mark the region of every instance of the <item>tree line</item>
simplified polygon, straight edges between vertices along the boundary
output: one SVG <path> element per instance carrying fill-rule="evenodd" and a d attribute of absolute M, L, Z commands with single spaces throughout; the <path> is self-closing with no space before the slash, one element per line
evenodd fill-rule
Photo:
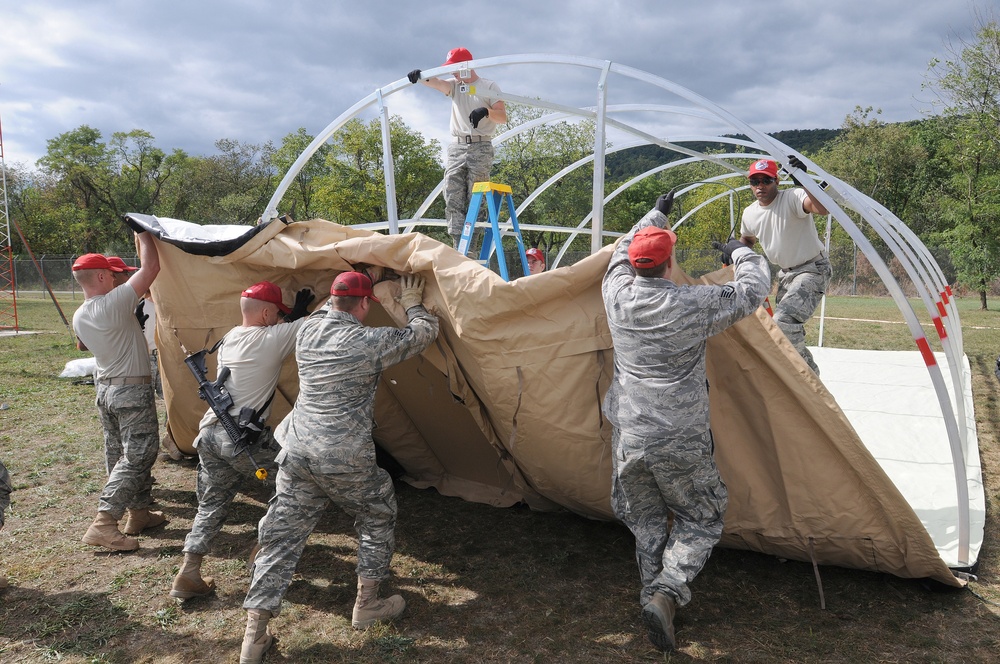
<path fill-rule="evenodd" d="M 930 63 L 924 87 L 936 101 L 933 114 L 920 121 L 884 123 L 877 108 L 857 106 L 839 129 L 781 131 L 774 136 L 891 210 L 929 246 L 945 249 L 948 279 L 979 294 L 984 309 L 991 286 L 1000 276 L 1000 96 L 1000 25 L 980 16 L 973 38 L 946 43 L 943 56 Z M 18 166 L 7 169 L 9 212 L 18 222 L 36 254 L 130 253 L 133 243 L 121 219 L 125 212 L 146 213 L 204 224 L 254 224 L 282 177 L 313 138 L 302 128 L 284 137 L 279 146 L 219 139 L 214 156 L 197 156 L 157 147 L 154 136 L 142 129 L 114 133 L 106 140 L 100 130 L 84 125 L 49 140 L 46 153 L 33 168 Z M 347 225 L 387 219 L 380 123 L 353 119 L 318 149 L 284 196 L 278 211 L 296 219 L 321 218 Z M 587 121 L 534 127 L 499 146 L 492 179 L 511 185 L 517 204 L 563 167 L 592 153 L 595 125 Z M 443 175 L 439 146 L 393 116 L 390 126 L 399 217 L 410 218 Z M 722 173 L 720 166 L 704 161 L 669 170 L 635 184 L 606 207 L 603 222 L 608 231 L 625 231 L 647 210 L 656 196 L 679 183 L 705 180 Z M 593 170 L 586 166 L 573 172 L 538 197 L 519 219 L 522 224 L 576 226 L 591 211 Z M 703 248 L 731 233 L 727 199 L 707 204 L 684 225 L 677 249 Z M 606 192 L 611 192 L 628 179 L 678 156 L 653 145 L 610 154 L 606 166 Z M 525 232 L 525 243 L 547 250 L 566 239 L 562 234 Z M 540 116 L 541 110 L 510 104 L 509 125 L 517 126 Z M 689 210 L 722 191 L 706 185 L 684 197 L 682 207 Z M 872 243 L 892 258 L 871 227 L 862 226 Z M 711 152 L 740 151 L 722 144 L 691 146 Z M 425 217 L 443 218 L 443 203 L 439 197 Z M 850 244 L 845 232 L 837 227 L 834 240 Z M 589 249 L 589 237 L 576 240 L 580 251 Z M 425 229 L 446 242 L 443 230 Z"/>

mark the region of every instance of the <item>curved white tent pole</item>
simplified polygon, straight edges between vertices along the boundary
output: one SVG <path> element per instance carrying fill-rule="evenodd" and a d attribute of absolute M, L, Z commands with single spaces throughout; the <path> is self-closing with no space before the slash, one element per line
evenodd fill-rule
<path fill-rule="evenodd" d="M 957 355 L 961 350 L 961 332 L 949 334 L 937 313 L 951 311 L 957 328 L 958 308 L 945 302 L 947 287 L 940 269 L 921 242 L 891 213 L 804 159 L 814 173 L 831 184 L 827 193 L 811 177 L 799 178 L 812 197 L 826 207 L 863 253 L 886 285 L 923 357 L 941 407 L 951 448 L 958 492 L 959 521 L 958 532 L 960 560 L 969 560 L 969 504 L 965 468 L 964 440 L 940 369 L 912 307 L 885 263 L 851 218 L 838 204 L 843 203 L 862 217 L 894 253 L 919 293 L 923 303 L 934 320 L 954 381 L 957 374 Z M 504 93 L 504 99 L 561 112 L 563 116 L 591 117 L 597 121 L 593 207 L 588 217 L 597 220 L 592 231 L 592 250 L 600 248 L 604 234 L 600 224 L 603 207 L 618 191 L 607 197 L 603 191 L 603 160 L 606 153 L 605 129 L 613 128 L 682 154 L 713 162 L 730 172 L 744 172 L 714 155 L 702 154 L 667 141 L 629 124 L 609 117 L 614 105 L 608 103 L 608 79 L 618 76 L 644 83 L 677 96 L 696 107 L 691 114 L 716 122 L 733 132 L 746 135 L 753 146 L 772 159 L 783 163 L 793 151 L 781 142 L 755 129 L 700 95 L 658 76 L 609 61 L 583 57 L 542 54 L 525 54 L 472 60 L 467 66 L 478 69 L 507 65 L 545 64 L 593 69 L 598 76 L 595 82 L 595 107 L 580 108 Z M 266 221 L 277 216 L 277 205 L 298 172 L 321 145 L 349 119 L 365 108 L 377 102 L 383 117 L 384 144 L 390 143 L 384 98 L 410 85 L 405 78 L 380 89 L 357 103 L 328 126 L 306 149 L 291 167 L 268 204 L 262 219 Z M 425 76 L 449 73 L 454 66 L 426 69 Z M 440 184 L 421 208 L 416 218 L 422 215 L 441 189 Z M 961 382 L 955 382 L 956 403 L 962 398 Z M 633 182 L 665 169 L 653 169 Z M 387 176 L 387 192 L 394 189 L 391 179 Z M 391 145 L 382 147 L 391 157 Z M 558 114 L 551 114 L 545 121 L 553 120 Z M 568 241 L 560 252 L 558 261 L 568 245 Z"/>

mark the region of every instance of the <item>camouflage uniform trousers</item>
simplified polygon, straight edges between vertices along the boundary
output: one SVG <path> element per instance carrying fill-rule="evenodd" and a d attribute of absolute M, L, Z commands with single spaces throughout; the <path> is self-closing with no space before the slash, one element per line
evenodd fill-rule
<path fill-rule="evenodd" d="M 0 461 L 0 528 L 2 528 L 5 522 L 4 517 L 4 513 L 10 503 L 10 495 L 13 489 L 9 474 L 4 464 Z"/>
<path fill-rule="evenodd" d="M 149 354 L 152 383 L 156 396 L 163 400 L 162 380 L 159 368 L 158 359 L 158 351 L 154 348 Z M 164 425 L 165 431 L 169 432 L 168 421 L 168 417 L 165 410 L 164 419 Z"/>
<path fill-rule="evenodd" d="M 489 181 L 494 155 L 494 148 L 489 140 L 469 144 L 453 142 L 448 145 L 448 161 L 444 176 L 445 185 L 444 190 L 448 231 L 453 238 L 456 248 L 462 233 L 471 198 L 473 185 L 477 182 Z M 480 219 L 484 215 L 481 208 Z"/>
<path fill-rule="evenodd" d="M 149 358 L 151 374 L 151 380 L 156 396 L 162 399 L 163 397 L 162 382 L 158 362 L 158 351 L 154 348 L 149 354 Z"/>
<path fill-rule="evenodd" d="M 822 258 L 788 269 L 780 269 L 778 277 L 778 288 L 774 313 L 774 321 L 782 330 L 787 338 L 818 377 L 820 371 L 805 343 L 805 323 L 810 319 L 822 300 L 832 276 L 832 269 L 828 259 Z"/>
<path fill-rule="evenodd" d="M 266 503 L 274 494 L 276 477 L 278 469 L 275 459 L 280 449 L 268 429 L 258 442 L 252 445 L 249 451 L 254 460 L 268 472 L 268 479 L 261 481 L 255 477 L 256 468 L 244 450 L 236 455 L 236 446 L 221 423 L 216 423 L 200 431 L 196 446 L 199 459 L 197 481 L 198 509 L 190 532 L 185 539 L 184 552 L 204 555 L 210 551 L 212 541 L 221 530 L 228 515 L 230 505 L 241 487 L 246 487 Z"/>
<path fill-rule="evenodd" d="M 158 453 L 158 424 L 152 385 L 109 385 L 98 381 L 96 401 L 104 431 L 106 466 L 109 477 L 99 500 L 99 511 L 107 511 L 118 520 L 122 517 L 126 509 L 147 509 L 152 502 L 151 493 L 152 480 L 151 470 Z"/>
<path fill-rule="evenodd" d="M 689 431 L 670 439 L 650 438 L 631 435 L 615 428 L 613 432 L 613 483 L 611 500 L 614 513 L 634 534 L 636 541 L 636 557 L 643 586 L 639 601 L 644 607 L 656 591 L 673 596 L 678 606 L 685 606 L 691 599 L 689 584 L 705 565 L 714 546 L 721 537 L 729 495 L 713 459 L 713 444 L 710 431 Z M 671 511 L 674 516 L 673 528 L 668 531 L 668 521 Z"/>
<path fill-rule="evenodd" d="M 394 529 L 397 511 L 394 489 L 389 474 L 374 463 L 374 444 L 370 455 L 363 454 L 363 463 L 356 467 L 335 464 L 292 454 L 285 450 L 278 457 L 279 468 L 276 493 L 259 525 L 259 542 L 261 549 L 255 560 L 250 589 L 243 605 L 244 609 L 265 609 L 276 615 L 280 612 L 282 598 L 290 585 L 293 573 L 309 536 L 331 501 L 355 519 L 355 528 L 359 542 L 357 572 L 359 576 L 381 580 L 387 577 L 395 546 Z"/>

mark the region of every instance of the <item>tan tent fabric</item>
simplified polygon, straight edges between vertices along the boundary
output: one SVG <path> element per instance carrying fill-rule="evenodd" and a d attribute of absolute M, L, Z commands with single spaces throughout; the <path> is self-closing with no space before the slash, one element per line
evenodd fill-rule
<path fill-rule="evenodd" d="M 377 395 L 375 439 L 405 467 L 407 482 L 498 507 L 524 502 L 536 509 L 565 508 L 589 517 L 610 519 L 610 428 L 600 409 L 613 367 L 612 348 L 599 288 L 610 254 L 609 248 L 574 265 L 509 283 L 438 242 L 420 234 L 385 236 L 320 220 L 287 224 L 278 219 L 234 253 L 221 257 L 198 257 L 159 241 L 162 270 L 152 288 L 157 307 L 157 335 L 171 429 L 179 447 L 189 452 L 205 405 L 183 360 L 185 353 L 210 346 L 239 320 L 239 292 L 263 278 L 281 285 L 289 303 L 298 289 L 308 285 L 324 298 L 336 273 L 367 262 L 427 277 L 425 301 L 441 320 L 440 338 L 424 355 L 386 371 Z M 811 373 L 762 309 L 710 342 L 707 354 L 718 465 L 731 493 L 723 544 L 791 558 L 961 584 L 941 560 L 918 518 L 862 444 L 828 392 Z M 406 318 L 392 297 L 399 292 L 394 281 L 376 284 L 385 311 L 375 307 L 370 324 L 401 324 Z M 297 393 L 294 359 L 287 362 L 273 406 L 272 426 L 286 414 Z M 725 270 L 708 277 L 725 282 Z M 676 270 L 673 279 L 688 280 Z"/>

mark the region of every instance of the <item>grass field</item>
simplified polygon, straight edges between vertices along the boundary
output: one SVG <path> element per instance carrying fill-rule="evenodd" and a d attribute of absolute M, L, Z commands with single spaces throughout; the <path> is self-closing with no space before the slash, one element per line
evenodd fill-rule
<path fill-rule="evenodd" d="M 523 508 L 497 509 L 398 485 L 399 519 L 391 588 L 404 594 L 409 606 L 401 622 L 359 633 L 350 628 L 356 546 L 351 520 L 331 509 L 310 540 L 280 616 L 271 623 L 280 640 L 267 662 L 876 662 L 1000 662 L 1000 557 L 997 547 L 1000 470 L 998 387 L 992 364 L 1000 348 L 1000 312 L 978 310 L 978 298 L 960 299 L 965 347 L 973 369 L 978 431 L 987 489 L 987 530 L 976 581 L 965 591 L 943 591 L 934 584 L 836 567 L 821 568 L 827 609 L 822 611 L 811 565 L 748 552 L 718 549 L 693 585 L 694 599 L 677 617 L 679 651 L 665 656 L 648 645 L 637 611 L 638 577 L 631 534 L 619 525 L 588 520 L 566 513 L 535 513 Z M 194 464 L 160 459 L 154 469 L 154 496 L 171 523 L 142 537 L 142 549 L 132 554 L 100 553 L 78 541 L 92 519 L 105 477 L 100 429 L 91 386 L 57 378 L 66 361 L 80 356 L 50 301 L 21 298 L 19 304 L 21 328 L 39 333 L 0 338 L 0 456 L 10 469 L 16 489 L 6 527 L 0 534 L 0 573 L 11 577 L 11 587 L 0 593 L 0 662 L 236 662 L 246 616 L 240 607 L 248 585 L 246 562 L 264 504 L 242 495 L 203 570 L 219 584 L 217 594 L 181 605 L 167 595 L 196 506 Z M 912 349 L 912 339 L 891 299 L 830 298 L 824 335 L 826 345 L 865 348 Z M 809 328 L 810 343 L 815 343 L 818 325 Z M 65 301 L 67 317 L 79 302 Z"/>

